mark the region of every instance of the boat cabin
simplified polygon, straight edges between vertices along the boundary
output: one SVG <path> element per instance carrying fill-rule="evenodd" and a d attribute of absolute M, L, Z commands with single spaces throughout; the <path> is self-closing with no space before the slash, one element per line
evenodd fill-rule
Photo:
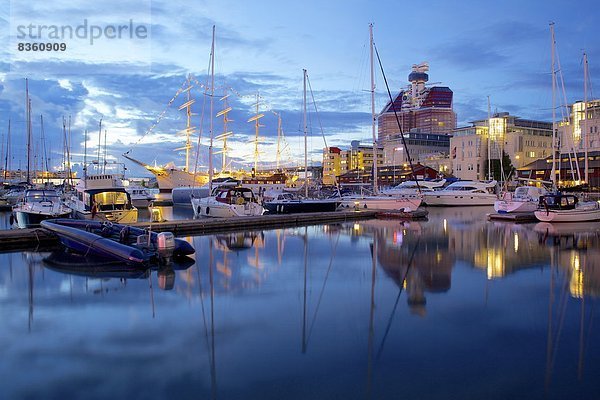
<path fill-rule="evenodd" d="M 544 195 L 539 198 L 539 207 L 552 210 L 566 210 L 575 209 L 579 201 L 577 196 L 573 195 L 557 194 L 553 194 L 551 195 Z"/>
<path fill-rule="evenodd" d="M 257 202 L 252 190 L 248 188 L 241 187 L 229 188 L 225 187 L 215 189 L 214 197 L 216 201 L 226 204 L 235 204 L 242 205 L 251 202 Z"/>
<path fill-rule="evenodd" d="M 129 210 L 133 208 L 130 195 L 125 189 L 114 188 L 112 189 L 99 189 L 85 190 L 87 191 L 77 193 L 79 200 L 81 200 L 85 206 L 85 211 L 90 211 L 94 203 L 96 204 L 98 211 Z"/>
<path fill-rule="evenodd" d="M 34 189 L 32 190 L 26 190 L 24 200 L 24 202 L 29 203 L 55 202 L 60 202 L 60 198 L 58 194 L 55 190 L 40 190 Z"/>

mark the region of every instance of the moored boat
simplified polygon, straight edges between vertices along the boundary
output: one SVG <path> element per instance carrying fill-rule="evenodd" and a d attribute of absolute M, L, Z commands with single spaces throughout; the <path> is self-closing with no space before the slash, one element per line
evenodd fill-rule
<path fill-rule="evenodd" d="M 416 211 L 421 204 L 423 198 L 419 196 L 410 197 L 390 196 L 381 195 L 375 196 L 350 196 L 342 196 L 340 199 L 340 208 L 346 208 L 384 210 L 411 211 Z"/>
<path fill-rule="evenodd" d="M 117 174 L 100 174 L 98 175 L 90 175 L 78 182 L 75 188 L 75 193 L 66 201 L 66 205 L 72 209 L 75 218 L 80 219 L 99 219 L 122 223 L 128 223 L 137 222 L 138 214 L 138 210 L 133 206 L 130 195 L 123 186 L 121 176 Z"/>
<path fill-rule="evenodd" d="M 64 219 L 43 220 L 41 226 L 57 235 L 63 245 L 77 253 L 99 257 L 108 260 L 126 263 L 132 265 L 147 265 L 151 263 L 169 263 L 171 259 L 192 254 L 196 251 L 187 241 L 174 238 L 173 234 L 169 232 L 157 233 L 138 228 L 106 221 L 99 221 Z"/>
<path fill-rule="evenodd" d="M 493 205 L 498 198 L 495 192 L 497 183 L 495 180 L 487 182 L 464 180 L 466 181 L 458 181 L 451 184 L 442 190 L 424 194 L 424 202 L 429 206 L 476 206 Z"/>
<path fill-rule="evenodd" d="M 296 198 L 290 193 L 281 193 L 274 199 L 263 204 L 264 207 L 269 214 L 280 214 L 303 213 L 328 212 L 332 212 L 337 210 L 341 202 L 339 197 L 328 199 L 322 199 L 310 198 L 300 199 Z"/>
<path fill-rule="evenodd" d="M 559 193 L 541 196 L 539 202 L 539 208 L 534 213 L 535 217 L 542 222 L 577 222 L 596 221 L 600 220 L 600 202 L 596 201 L 584 202 L 580 202 L 576 195 Z"/>
<path fill-rule="evenodd" d="M 72 210 L 63 204 L 57 191 L 52 189 L 29 189 L 25 191 L 23 200 L 13 208 L 14 219 L 19 228 L 30 228 L 40 226 L 41 221 L 48 219 L 61 218 L 66 218 L 71 214 Z"/>
<path fill-rule="evenodd" d="M 215 217 L 222 218 L 244 216 L 252 216 L 261 215 L 265 212 L 263 206 L 259 204 L 252 190 L 248 188 L 240 187 L 219 187 L 214 189 L 212 195 L 208 197 L 198 198 L 192 198 L 191 202 L 195 218 L 200 217 Z"/>
<path fill-rule="evenodd" d="M 405 197 L 415 197 L 422 193 L 422 194 L 434 192 L 436 190 L 441 190 L 444 186 L 446 182 L 445 178 L 440 180 L 421 180 L 417 181 L 413 180 L 407 180 L 389 189 L 383 190 L 382 193 L 386 195 Z"/>
<path fill-rule="evenodd" d="M 137 208 L 148 208 L 155 199 L 153 195 L 148 191 L 148 189 L 142 186 L 129 186 L 125 189 L 130 195 L 132 205 Z"/>
<path fill-rule="evenodd" d="M 532 186 L 520 186 L 522 187 L 517 187 L 514 193 L 506 192 L 502 194 L 500 199 L 494 202 L 494 208 L 496 212 L 501 213 L 530 212 L 534 212 L 538 208 L 539 198 L 547 192 L 544 189 Z"/>

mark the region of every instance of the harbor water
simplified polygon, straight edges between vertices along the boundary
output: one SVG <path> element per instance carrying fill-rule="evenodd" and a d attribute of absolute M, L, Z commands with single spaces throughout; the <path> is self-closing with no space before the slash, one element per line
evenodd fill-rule
<path fill-rule="evenodd" d="M 185 238 L 197 249 L 191 263 L 146 271 L 129 271 L 123 268 L 81 267 L 52 263 L 60 251 L 0 253 L 0 331 L 2 399 L 48 398 L 233 399 L 594 399 L 599 397 L 600 354 L 598 297 L 600 293 L 600 223 L 552 225 L 545 223 L 518 224 L 488 221 L 485 214 L 494 211 L 487 207 L 430 208 L 427 221 L 371 220 L 261 231 L 252 231 Z M 190 210 L 164 209 L 165 218 L 184 218 Z M 5 227 L 9 216 L 1 215 Z"/>

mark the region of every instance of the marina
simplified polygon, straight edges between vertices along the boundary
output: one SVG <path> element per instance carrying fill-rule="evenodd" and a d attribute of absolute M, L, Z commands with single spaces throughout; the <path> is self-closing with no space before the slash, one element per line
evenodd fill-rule
<path fill-rule="evenodd" d="M 518 224 L 485 220 L 492 207 L 471 208 L 430 208 L 427 221 L 361 219 L 302 226 L 266 228 L 183 237 L 195 250 L 192 264 L 145 270 L 126 270 L 116 265 L 83 269 L 60 262 L 65 256 L 57 251 L 0 253 L 0 311 L 3 321 L 0 339 L 5 344 L 4 365 L 0 372 L 7 398 L 58 397 L 66 390 L 59 377 L 69 374 L 69 395 L 76 397 L 132 396 L 153 399 L 168 396 L 225 399 L 279 399 L 284 392 L 294 398 L 396 398 L 399 392 L 411 398 L 441 398 L 450 393 L 456 398 L 506 399 L 516 393 L 529 399 L 595 398 L 597 375 L 600 371 L 600 345 L 594 340 L 600 292 L 599 255 L 600 224 L 571 224 L 563 230 L 546 223 Z M 9 370 L 29 370 L 29 374 L 12 375 Z"/>
<path fill-rule="evenodd" d="M 154 0 L 132 6 L 105 0 L 100 14 L 96 3 L 58 1 L 46 8 L 35 2 L 13 2 L 1 15 L 7 40 L 0 80 L 0 324 L 2 400 L 54 399 L 367 400 L 416 399 L 555 400 L 600 398 L 600 343 L 597 339 L 600 287 L 600 101 L 592 89 L 598 62 L 597 5 L 579 4 L 565 12 L 564 4 L 518 2 L 501 7 L 481 2 L 423 4 L 307 1 L 295 5 L 267 0 L 260 4 L 235 1 L 214 3 Z"/>

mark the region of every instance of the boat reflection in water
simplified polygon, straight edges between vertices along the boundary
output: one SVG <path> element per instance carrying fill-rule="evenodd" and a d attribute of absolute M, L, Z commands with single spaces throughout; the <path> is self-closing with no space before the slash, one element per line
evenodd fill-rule
<path fill-rule="evenodd" d="M 148 279 L 151 275 L 151 270 L 156 270 L 159 286 L 162 290 L 169 290 L 173 289 L 175 280 L 175 270 L 184 270 L 190 268 L 195 262 L 192 258 L 188 257 L 181 258 L 167 265 L 160 265 L 155 268 L 141 267 L 136 267 L 118 262 L 108 262 L 104 259 L 95 258 L 71 252 L 64 249 L 60 249 L 52 252 L 42 259 L 44 267 L 54 271 L 66 274 L 88 278 L 104 280 L 119 279 L 122 284 L 126 284 L 126 279 Z"/>
<path fill-rule="evenodd" d="M 2 356 L 11 369 L 0 372 L 7 398 L 58 397 L 65 389 L 61 377 L 69 376 L 69 394 L 74 397 L 128 396 L 164 399 L 177 385 L 177 397 L 229 398 L 369 398 L 373 399 L 406 398 L 520 398 L 536 399 L 595 398 L 600 367 L 600 345 L 591 339 L 600 308 L 594 306 L 600 293 L 600 236 L 594 227 L 561 230 L 552 225 L 487 222 L 485 215 L 492 207 L 480 210 L 431 208 L 428 221 L 370 220 L 252 232 L 224 233 L 186 238 L 195 247 L 194 264 L 178 270 L 109 271 L 91 266 L 84 273 L 72 265 L 64 271 L 63 253 L 37 254 L 0 253 L 0 308 L 4 322 L 0 328 L 0 336 L 19 344 Z M 55 364 L 32 380 L 20 372 L 35 362 Z M 147 312 L 150 299 L 153 313 Z M 171 290 L 153 290 L 157 286 Z"/>

